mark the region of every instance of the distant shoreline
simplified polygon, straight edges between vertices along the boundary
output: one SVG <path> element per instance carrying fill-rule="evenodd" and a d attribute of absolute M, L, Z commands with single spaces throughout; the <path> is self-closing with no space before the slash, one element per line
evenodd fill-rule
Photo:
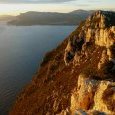
<path fill-rule="evenodd" d="M 54 26 L 52 25 L 67 26 L 65 25 L 70 26 L 79 25 L 80 22 L 84 20 L 93 12 L 95 11 L 93 11 L 77 10 L 72 12 L 66 13 L 58 13 L 52 12 L 54 13 L 50 12 L 33 12 L 29 11 L 31 12 L 21 13 L 21 14 L 17 16 L 13 19 L 7 22 L 8 25 L 22 26 L 26 26 L 41 25 L 50 25 Z"/>
<path fill-rule="evenodd" d="M 20 24 L 20 25 L 11 24 L 7 24 L 7 22 L 5 23 L 9 26 L 75 26 L 79 24 L 39 24 L 27 25 Z"/>

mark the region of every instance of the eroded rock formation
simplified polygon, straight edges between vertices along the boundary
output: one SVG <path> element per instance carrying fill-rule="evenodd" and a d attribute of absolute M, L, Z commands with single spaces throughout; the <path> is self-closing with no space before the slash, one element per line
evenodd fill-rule
<path fill-rule="evenodd" d="M 72 58 L 70 57 L 73 57 L 76 51 L 81 49 L 82 50 L 81 46 L 82 47 L 83 45 L 83 51 L 84 49 L 84 43 L 86 47 L 86 44 L 91 43 L 95 43 L 95 45 L 96 45 L 108 48 L 114 45 L 115 45 L 115 23 L 113 19 L 115 19 L 115 13 L 110 12 L 98 11 L 96 12 L 87 19 L 86 20 L 86 21 L 81 23 L 81 24 L 78 28 L 78 29 L 74 35 L 75 36 L 72 36 L 71 40 L 69 40 L 68 44 L 65 50 L 65 58 L 64 58 L 67 65 L 68 60 Z M 68 58 L 69 57 L 71 58 Z"/>
<path fill-rule="evenodd" d="M 99 111 L 105 113 L 107 115 L 114 115 L 115 113 L 115 105 L 114 107 L 115 101 L 115 82 L 109 81 L 104 80 L 100 81 L 90 78 L 86 78 L 88 77 L 84 75 L 80 75 L 78 80 L 78 84 L 77 89 L 74 89 L 71 97 L 71 110 L 73 113 L 71 114 L 74 114 L 77 108 L 77 110 L 83 109 L 81 110 L 89 112 L 90 111 L 96 111 L 94 110 Z"/>

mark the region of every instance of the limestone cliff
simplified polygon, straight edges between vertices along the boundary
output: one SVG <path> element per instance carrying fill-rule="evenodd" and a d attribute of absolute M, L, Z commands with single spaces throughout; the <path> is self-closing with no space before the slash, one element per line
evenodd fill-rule
<path fill-rule="evenodd" d="M 33 78 L 33 79 L 29 85 L 27 85 L 17 99 L 14 105 L 9 114 L 12 115 L 75 115 L 73 114 L 80 115 L 115 115 L 115 13 L 106 11 L 97 11 L 80 24 L 78 28 L 72 33 L 55 49 L 51 52 L 47 53 L 43 61 L 39 70 Z"/>

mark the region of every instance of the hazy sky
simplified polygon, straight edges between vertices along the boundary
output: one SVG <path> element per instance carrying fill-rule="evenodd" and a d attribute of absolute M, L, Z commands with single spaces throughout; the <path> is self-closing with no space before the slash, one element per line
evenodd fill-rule
<path fill-rule="evenodd" d="M 69 12 L 73 10 L 82 9 L 88 10 L 92 9 L 96 9 L 111 10 L 115 10 L 115 0 L 0 0 L 0 15 L 7 14 L 16 15 L 22 12 L 33 11 L 37 11 L 54 12 Z"/>

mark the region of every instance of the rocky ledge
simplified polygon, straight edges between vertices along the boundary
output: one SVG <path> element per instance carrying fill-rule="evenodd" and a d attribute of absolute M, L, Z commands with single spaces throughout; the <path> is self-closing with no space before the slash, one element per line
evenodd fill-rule
<path fill-rule="evenodd" d="M 12 115 L 75 115 L 73 114 L 80 115 L 115 115 L 115 56 L 115 12 L 103 11 L 97 11 L 80 24 L 78 28 L 72 33 L 55 49 L 51 52 L 47 53 L 43 61 L 39 70 L 33 78 L 30 84 L 26 86 L 18 97 L 16 101 L 9 114 Z"/>

